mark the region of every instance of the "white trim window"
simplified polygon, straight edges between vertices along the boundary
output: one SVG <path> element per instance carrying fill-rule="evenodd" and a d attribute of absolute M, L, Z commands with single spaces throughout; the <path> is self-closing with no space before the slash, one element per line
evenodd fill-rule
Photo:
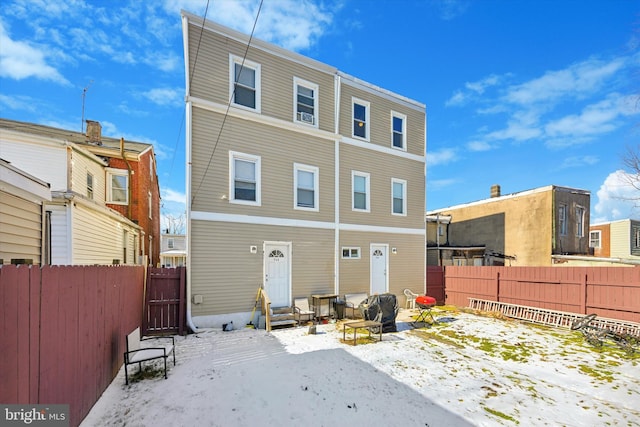
<path fill-rule="evenodd" d="M 352 136 L 369 142 L 370 105 L 369 102 L 358 99 L 354 97 L 352 100 L 352 115 L 353 121 Z"/>
<path fill-rule="evenodd" d="M 260 64 L 232 55 L 230 55 L 230 67 L 229 71 L 230 93 L 230 97 L 234 105 L 243 108 L 253 111 L 261 112 L 261 68 Z"/>
<path fill-rule="evenodd" d="M 317 167 L 294 163 L 294 209 L 313 211 L 319 211 L 319 170 Z"/>
<path fill-rule="evenodd" d="M 391 183 L 391 193 L 392 215 L 407 216 L 407 181 L 400 179 L 392 178 Z"/>
<path fill-rule="evenodd" d="M 167 243 L 168 250 L 169 249 L 174 249 L 175 247 L 175 242 L 174 238 L 168 238 Z"/>
<path fill-rule="evenodd" d="M 129 202 L 128 190 L 129 186 L 129 176 L 127 170 L 110 168 L 106 168 L 107 176 L 107 203 L 123 205 L 127 205 Z"/>
<path fill-rule="evenodd" d="M 233 203 L 261 206 L 261 157 L 232 151 L 229 151 L 229 201 Z"/>
<path fill-rule="evenodd" d="M 318 127 L 318 85 L 309 82 L 296 77 L 295 76 L 293 81 L 294 87 L 294 122 L 300 123 L 311 126 Z"/>
<path fill-rule="evenodd" d="M 579 237 L 584 237 L 584 228 L 585 212 L 585 208 L 581 206 L 576 206 L 575 210 L 576 218 L 576 236 Z"/>
<path fill-rule="evenodd" d="M 352 171 L 352 210 L 366 212 L 370 212 L 370 174 L 364 172 Z"/>
<path fill-rule="evenodd" d="M 593 230 L 595 231 L 590 231 L 590 244 L 589 246 L 593 248 L 601 248 L 601 230 Z"/>
<path fill-rule="evenodd" d="M 391 143 L 392 147 L 399 150 L 406 151 L 406 115 L 391 111 Z"/>
<path fill-rule="evenodd" d="M 342 247 L 342 259 L 361 259 L 360 252 L 361 254 L 360 247 Z"/>
<path fill-rule="evenodd" d="M 566 216 L 567 206 L 563 204 L 560 204 L 558 208 L 558 216 L 560 235 L 566 235 L 567 233 L 567 218 Z"/>

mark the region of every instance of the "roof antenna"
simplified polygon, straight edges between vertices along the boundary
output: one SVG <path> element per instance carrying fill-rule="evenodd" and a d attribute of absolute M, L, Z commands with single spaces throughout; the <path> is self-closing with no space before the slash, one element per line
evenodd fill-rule
<path fill-rule="evenodd" d="M 85 102 L 86 94 L 89 88 L 93 82 L 93 80 L 90 80 L 90 81 L 86 87 L 84 87 L 82 95 L 82 116 L 81 121 L 82 119 L 81 126 L 81 131 L 83 135 L 84 133 L 84 127 L 85 119 L 84 121 L 85 106 Z"/>

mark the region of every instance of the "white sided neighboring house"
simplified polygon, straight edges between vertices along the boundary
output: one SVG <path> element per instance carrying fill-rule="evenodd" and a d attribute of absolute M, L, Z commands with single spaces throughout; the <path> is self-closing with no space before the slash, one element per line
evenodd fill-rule
<path fill-rule="evenodd" d="M 106 195 L 113 184 L 109 179 L 110 172 L 105 161 L 64 136 L 64 132 L 51 127 L 49 136 L 38 124 L 39 131 L 35 133 L 30 131 L 31 124 L 0 119 L 0 150 L 3 158 L 17 168 L 50 185 L 50 200 L 43 200 L 43 217 L 42 236 L 43 256 L 39 264 L 69 265 L 139 264 L 140 240 L 143 235 L 140 227 L 116 211 L 106 206 Z M 5 207 L 4 198 L 0 203 Z"/>
<path fill-rule="evenodd" d="M 161 242 L 160 263 L 162 267 L 170 268 L 186 266 L 186 236 L 183 234 L 171 234 L 167 233 L 161 235 Z"/>

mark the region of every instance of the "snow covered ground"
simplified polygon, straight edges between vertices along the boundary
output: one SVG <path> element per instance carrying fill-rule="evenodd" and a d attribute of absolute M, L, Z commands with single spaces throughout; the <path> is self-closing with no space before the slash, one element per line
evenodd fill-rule
<path fill-rule="evenodd" d="M 177 365 L 170 367 L 167 381 L 159 372 L 125 386 L 123 368 L 83 422 L 82 427 L 111 425 L 144 426 L 287 426 L 291 425 L 324 426 L 346 425 L 353 426 L 391 425 L 414 426 L 545 426 L 590 426 L 603 425 L 640 426 L 640 354 L 628 355 L 614 347 L 595 349 L 585 342 L 578 332 L 538 326 L 453 310 L 435 311 L 435 316 L 440 322 L 432 327 L 413 328 L 410 322 L 416 311 L 402 310 L 397 319 L 398 332 L 383 334 L 383 342 L 368 341 L 365 333 L 355 346 L 343 342 L 340 322 L 317 326 L 317 333 L 310 336 L 308 327 L 278 330 L 268 334 L 264 330 L 242 329 L 226 332 L 213 330 L 176 338 Z"/>

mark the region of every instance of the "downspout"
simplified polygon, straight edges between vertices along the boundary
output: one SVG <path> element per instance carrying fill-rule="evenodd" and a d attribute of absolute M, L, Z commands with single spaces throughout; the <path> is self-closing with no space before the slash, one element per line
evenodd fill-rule
<path fill-rule="evenodd" d="M 341 257 L 340 242 L 340 206 L 339 202 L 340 198 L 340 147 L 339 124 L 340 112 L 341 80 L 340 75 L 334 74 L 334 134 L 335 132 L 334 161 L 334 224 L 335 228 L 334 233 L 334 293 L 339 295 L 340 289 L 340 261 Z"/>
<path fill-rule="evenodd" d="M 120 142 L 120 151 L 122 159 L 124 160 L 127 166 L 128 172 L 128 185 L 127 192 L 128 196 L 127 211 L 127 217 L 132 221 L 132 212 L 131 207 L 132 197 L 131 199 L 132 192 L 131 187 L 132 189 L 132 169 L 130 164 L 126 158 L 124 151 L 124 138 L 121 137 Z"/>
<path fill-rule="evenodd" d="M 187 269 L 186 280 L 186 309 L 187 326 L 194 333 L 202 332 L 194 325 L 192 315 L 191 275 L 191 245 L 190 241 L 191 223 L 191 166 L 192 168 L 191 159 L 192 154 L 191 147 L 192 133 L 191 135 L 192 121 L 190 93 L 190 76 L 189 35 L 188 29 L 189 21 L 186 16 L 182 16 L 183 48 L 186 73 L 185 74 L 185 158 L 186 165 L 185 170 L 186 210 L 185 242 L 186 254 L 185 265 Z M 201 29 L 204 31 L 204 21 Z"/>

